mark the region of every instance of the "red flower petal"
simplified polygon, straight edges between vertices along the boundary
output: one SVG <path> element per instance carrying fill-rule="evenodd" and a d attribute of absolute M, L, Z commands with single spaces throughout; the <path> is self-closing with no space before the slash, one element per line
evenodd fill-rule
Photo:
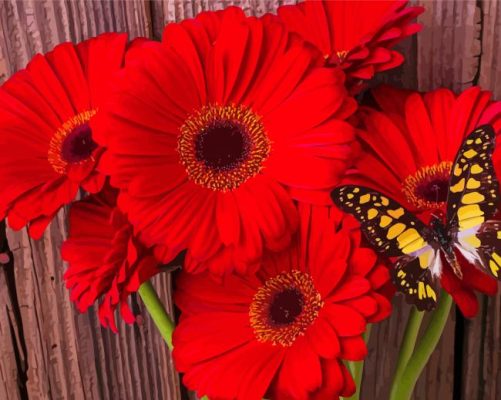
<path fill-rule="evenodd" d="M 0 143 L 6 154 L 0 163 L 0 213 L 6 215 L 18 229 L 30 223 L 29 235 L 40 237 L 49 219 L 63 206 L 73 201 L 80 185 L 86 189 L 96 192 L 102 187 L 105 178 L 95 170 L 96 159 L 100 156 L 102 149 L 93 147 L 93 133 L 90 123 L 103 101 L 103 92 L 107 93 L 111 76 L 121 68 L 126 50 L 127 34 L 109 33 L 76 44 L 68 43 L 60 44 L 47 54 L 35 56 L 25 68 L 12 76 L 0 89 L 0 128 L 2 132 Z M 68 140 L 83 140 L 92 146 L 77 152 Z M 90 135 L 90 141 L 83 135 Z"/>
<path fill-rule="evenodd" d="M 174 300 L 181 312 L 179 325 L 174 334 L 174 356 L 177 368 L 184 372 L 184 383 L 200 395 L 206 394 L 211 398 L 257 399 L 263 397 L 269 398 L 320 399 L 352 392 L 354 387 L 352 379 L 342 367 L 343 358 L 357 360 L 366 355 L 366 348 L 360 336 L 364 331 L 367 321 L 387 316 L 391 307 L 390 302 L 361 275 L 370 276 L 378 266 L 372 252 L 359 251 L 359 239 L 352 226 L 340 212 L 331 207 L 318 207 L 299 205 L 300 225 L 299 233 L 284 251 L 278 252 L 265 251 L 257 266 L 257 274 L 225 275 L 219 279 L 212 279 L 209 271 L 195 275 L 182 271 L 177 280 Z M 369 254 L 370 266 L 361 266 L 363 254 Z M 200 336 L 200 326 L 204 326 L 204 334 Z M 358 260 L 352 257 L 359 253 Z"/>
<path fill-rule="evenodd" d="M 311 346 L 320 357 L 325 358 L 333 358 L 338 356 L 340 352 L 340 343 L 336 333 L 331 326 L 323 316 L 321 312 L 317 319 L 307 331 L 306 336 L 308 339 Z"/>
<path fill-rule="evenodd" d="M 329 322 L 334 328 L 339 336 L 343 337 L 359 335 L 365 331 L 366 321 L 362 315 L 350 307 L 338 304 L 329 304 L 325 306 L 325 311 L 329 318 Z"/>
<path fill-rule="evenodd" d="M 291 35 L 276 17 L 248 18 L 237 7 L 215 13 L 203 13 L 197 18 L 166 26 L 162 44 L 142 42 L 132 45 L 124 67 L 114 81 L 109 100 L 92 123 L 99 144 L 108 147 L 99 164 L 99 169 L 110 175 L 110 183 L 121 191 L 118 205 L 127 213 L 137 235 L 148 246 L 162 246 L 161 256 L 170 257 L 187 248 L 186 268 L 193 272 L 208 270 L 218 275 L 232 272 L 245 273 L 254 271 L 264 250 L 279 251 L 288 245 L 297 227 L 297 213 L 292 199 L 299 197 L 330 205 L 329 192 L 339 180 L 351 159 L 354 135 L 353 129 L 345 120 L 356 110 L 356 103 L 345 89 L 343 71 L 321 66 L 321 55 L 296 35 Z M 241 124 L 235 128 L 255 145 L 251 152 L 243 151 L 229 168 L 220 168 L 215 163 L 224 162 L 201 145 L 207 133 L 208 123 Z M 305 167 L 314 168 L 316 177 L 313 182 Z M 286 160 L 287 169 L 280 162 L 273 167 L 273 159 Z"/>
<path fill-rule="evenodd" d="M 356 389 L 355 383 L 351 375 L 346 367 L 342 364 L 340 365 L 344 380 L 344 386 L 342 392 L 341 390 L 341 395 L 344 397 L 349 397 L 353 395 L 355 393 Z"/>
<path fill-rule="evenodd" d="M 299 34 L 320 49 L 329 65 L 340 65 L 348 74 L 350 87 L 355 88 L 356 83 L 354 78 L 369 79 L 373 77 L 375 71 L 381 71 L 389 69 L 401 64 L 403 57 L 398 53 L 387 50 L 404 38 L 418 31 L 420 26 L 410 22 L 418 15 L 424 11 L 421 7 L 413 7 L 405 8 L 408 1 L 385 1 L 381 2 L 365 1 L 337 2 L 339 1 L 307 1 L 303 4 L 281 6 L 278 10 L 278 14 L 290 30 Z"/>
<path fill-rule="evenodd" d="M 359 361 L 364 359 L 368 352 L 365 342 L 362 337 L 358 336 L 351 337 L 346 337 L 341 339 L 341 354 L 344 359 L 354 361 Z"/>
<path fill-rule="evenodd" d="M 300 399 L 308 399 L 308 392 L 314 391 L 319 388 L 322 383 L 322 376 L 320 360 L 304 337 L 299 337 L 291 348 L 286 352 L 284 360 L 278 375 L 275 391 L 278 391 L 283 396 Z"/>
<path fill-rule="evenodd" d="M 69 238 L 62 244 L 61 257 L 68 262 L 69 266 L 64 275 L 67 287 L 70 291 L 70 297 L 77 305 L 78 309 L 82 312 L 99 299 L 103 298 L 98 311 L 102 324 L 116 331 L 115 310 L 119 307 L 125 322 L 131 323 L 136 320 L 127 303 L 128 297 L 131 293 L 136 292 L 141 284 L 160 271 L 158 263 L 152 255 L 150 250 L 147 250 L 132 237 L 132 230 L 125 217 L 115 207 L 116 193 L 107 187 L 103 192 L 75 203 L 70 210 L 70 229 Z"/>
<path fill-rule="evenodd" d="M 361 277 L 356 276 L 352 276 L 344 280 L 342 286 L 333 291 L 329 297 L 329 301 L 338 302 L 344 301 L 358 297 L 365 294 L 369 292 L 371 288 L 370 282 Z"/>
<path fill-rule="evenodd" d="M 342 363 L 336 359 L 331 359 L 327 360 L 322 360 L 322 372 L 324 377 L 323 386 L 310 397 L 314 400 L 335 399 L 339 397 L 340 393 L 343 389 L 346 384 L 345 381 L 344 371 L 342 371 L 341 367 Z"/>

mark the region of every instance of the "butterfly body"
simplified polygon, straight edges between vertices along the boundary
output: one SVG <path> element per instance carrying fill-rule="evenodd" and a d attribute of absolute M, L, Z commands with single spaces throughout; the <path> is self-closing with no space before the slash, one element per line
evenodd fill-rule
<path fill-rule="evenodd" d="M 451 248 L 451 239 L 447 231 L 446 226 L 442 221 L 440 217 L 434 214 L 433 213 L 430 222 L 430 226 L 433 230 L 436 236 L 436 240 L 439 242 L 445 252 Z"/>
<path fill-rule="evenodd" d="M 492 220 L 497 209 L 499 190 L 498 181 L 493 168 L 492 157 L 495 145 L 495 132 L 491 126 L 486 125 L 476 129 L 466 137 L 452 165 L 448 187 L 445 216 L 439 211 L 434 211 L 428 225 L 422 221 L 396 201 L 374 189 L 355 185 L 349 185 L 336 188 L 331 194 L 334 202 L 340 209 L 352 215 L 360 222 L 362 231 L 371 245 L 380 253 L 395 260 L 393 278 L 398 290 L 404 294 L 408 302 L 415 305 L 419 310 L 428 310 L 435 307 L 437 298 L 435 287 L 443 271 L 442 256 L 458 278 L 462 279 L 463 275 L 455 251 L 460 252 L 469 262 L 488 271 L 497 278 L 501 278 L 501 222 Z M 433 191 L 439 190 L 431 184 L 429 189 Z"/>
<path fill-rule="evenodd" d="M 455 241 L 453 237 L 449 234 L 446 224 L 443 223 L 441 216 L 436 215 L 432 214 L 430 222 L 430 226 L 434 235 L 433 239 L 431 240 L 439 244 L 441 253 L 443 254 L 447 262 L 451 267 L 458 278 L 462 278 L 462 273 L 460 265 L 457 259 L 456 254 L 454 250 L 455 246 Z M 432 271 L 432 275 L 440 275 L 441 271 L 441 263 L 440 266 L 439 271 Z"/>

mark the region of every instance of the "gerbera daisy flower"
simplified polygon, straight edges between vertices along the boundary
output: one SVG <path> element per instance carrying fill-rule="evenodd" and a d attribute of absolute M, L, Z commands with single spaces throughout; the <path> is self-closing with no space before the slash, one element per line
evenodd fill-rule
<path fill-rule="evenodd" d="M 344 74 L 341 70 L 321 67 L 321 54 L 296 36 L 290 36 L 284 26 L 275 18 L 268 16 L 261 19 L 247 18 L 240 9 L 234 7 L 218 13 L 202 13 L 196 19 L 167 25 L 161 42 L 142 47 L 128 59 L 107 105 L 96 120 L 97 140 L 108 148 L 101 165 L 111 176 L 111 184 L 121 189 L 119 201 L 143 241 L 149 245 L 157 244 L 167 246 L 163 261 L 167 262 L 181 250 L 188 248 L 186 266 L 191 272 L 209 268 L 218 275 L 233 269 L 243 273 L 250 265 L 255 267 L 264 248 L 279 250 L 287 245 L 297 226 L 297 216 L 292 199 L 321 204 L 330 204 L 329 191 L 340 179 L 352 154 L 353 128 L 344 120 L 354 112 L 356 104 L 344 87 Z"/>
<path fill-rule="evenodd" d="M 125 322 L 132 323 L 136 320 L 128 304 L 130 294 L 136 292 L 141 284 L 160 271 L 159 264 L 151 250 L 146 249 L 134 236 L 132 227 L 128 222 L 125 215 L 116 207 L 116 191 L 106 188 L 98 194 L 92 195 L 71 205 L 69 216 L 69 237 L 63 244 L 61 250 L 62 258 L 70 264 L 64 275 L 67 287 L 70 291 L 70 299 L 75 302 L 79 311 L 84 312 L 100 298 L 99 315 L 101 323 L 116 332 L 115 311 L 118 307 Z"/>
<path fill-rule="evenodd" d="M 180 322 L 173 334 L 173 357 L 177 369 L 183 373 L 184 384 L 201 396 L 206 395 L 210 398 L 248 400 L 267 398 L 286 399 L 333 399 L 337 396 L 350 396 L 355 390 L 353 381 L 342 360 L 362 360 L 368 352 L 362 336 L 367 323 L 379 321 L 391 313 L 390 301 L 382 294 L 390 280 L 388 270 L 377 262 L 374 251 L 359 246 L 360 233 L 348 226 L 335 208 L 301 206 L 301 230 L 290 246 L 282 252 L 266 253 L 256 276 L 229 275 L 219 282 L 208 278 L 207 273 L 195 274 L 181 273 L 176 282 L 175 301 L 181 311 Z"/>
<path fill-rule="evenodd" d="M 307 0 L 296 5 L 287 5 L 278 8 L 278 15 L 286 24 L 290 30 L 299 34 L 321 50 L 325 58 L 327 65 L 338 66 L 344 69 L 348 77 L 347 84 L 354 91 L 361 89 L 360 81 L 371 79 L 375 73 L 394 68 L 403 63 L 404 57 L 398 52 L 391 49 L 396 43 L 420 30 L 422 25 L 410 22 L 425 10 L 421 7 L 407 7 L 408 0 L 374 1 L 366 1 L 362 0 L 352 1 Z"/>
<path fill-rule="evenodd" d="M 445 212 L 451 166 L 464 139 L 474 128 L 487 124 L 493 125 L 497 133 L 501 132 L 501 102 L 491 101 L 491 93 L 476 87 L 471 88 L 458 95 L 447 89 L 440 89 L 425 93 L 397 89 L 386 86 L 382 86 L 372 92 L 380 111 L 366 107 L 361 108 L 357 116 L 361 125 L 360 138 L 362 145 L 362 155 L 356 162 L 353 170 L 348 173 L 345 183 L 353 183 L 374 188 L 393 198 L 428 224 L 432 210 L 441 210 Z M 474 292 L 479 291 L 493 296 L 497 290 L 497 281 L 464 260 L 459 254 L 464 279 L 459 279 L 447 264 L 443 270 L 441 280 L 442 287 L 451 294 L 465 316 L 470 317 L 474 316 L 479 308 Z M 501 155 L 497 150 L 494 154 L 494 163 L 499 177 L 501 167 Z"/>
<path fill-rule="evenodd" d="M 105 177 L 94 169 L 102 149 L 96 144 L 89 124 L 98 111 L 107 92 L 107 86 L 112 74 L 122 66 L 127 43 L 127 34 L 109 33 L 77 44 L 65 43 L 57 46 L 45 55 L 37 54 L 25 68 L 12 76 L 0 89 L 0 145 L 3 152 L 0 163 L 0 218 L 8 217 L 9 226 L 16 230 L 28 225 L 30 235 L 38 239 L 59 208 L 74 199 L 80 187 L 89 192 L 99 192 Z"/>

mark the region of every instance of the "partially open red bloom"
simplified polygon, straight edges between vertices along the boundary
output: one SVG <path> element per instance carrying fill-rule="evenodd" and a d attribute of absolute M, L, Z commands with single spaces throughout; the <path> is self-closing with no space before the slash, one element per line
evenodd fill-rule
<path fill-rule="evenodd" d="M 425 222 L 429 221 L 431 211 L 439 209 L 445 212 L 451 166 L 463 140 L 476 127 L 486 124 L 492 124 L 498 135 L 501 131 L 501 102 L 491 101 L 491 93 L 476 87 L 471 88 L 458 95 L 447 89 L 439 89 L 426 93 L 395 89 L 387 86 L 382 86 L 372 92 L 382 112 L 366 107 L 361 108 L 357 116 L 361 125 L 360 137 L 363 151 L 353 170 L 348 173 L 345 183 L 353 183 L 374 188 L 388 195 L 413 212 Z M 446 263 L 442 274 L 441 283 L 444 289 L 449 292 L 465 316 L 472 317 L 477 313 L 478 305 L 474 291 L 492 295 L 497 292 L 497 282 L 485 273 L 459 256 L 464 277 L 461 281 Z M 497 176 L 501 176 L 501 152 L 495 151 L 493 158 Z"/>
<path fill-rule="evenodd" d="M 341 395 L 350 396 L 355 390 L 353 381 L 342 360 L 361 360 L 367 355 L 367 349 L 362 337 L 367 322 L 376 322 L 388 316 L 391 310 L 389 300 L 384 295 L 389 279 L 388 269 L 378 264 L 374 251 L 359 247 L 360 231 L 351 229 L 335 208 L 302 206 L 300 208 L 300 232 L 288 249 L 278 253 L 266 253 L 256 276 L 227 275 L 222 282 L 213 281 L 206 273 L 194 275 L 183 272 L 178 279 L 175 300 L 182 313 L 173 337 L 175 366 L 183 373 L 186 386 L 211 399 L 255 400 L 265 398 L 288 399 L 334 399 Z"/>
<path fill-rule="evenodd" d="M 284 21 L 290 30 L 299 34 L 321 50 L 328 65 L 339 66 L 344 69 L 348 77 L 347 84 L 353 89 L 363 80 L 371 79 L 376 72 L 384 71 L 399 66 L 404 60 L 403 56 L 391 48 L 401 40 L 419 31 L 421 26 L 411 21 L 425 10 L 421 7 L 406 7 L 408 0 L 375 1 L 367 0 L 339 1 L 321 0 L 307 0 L 296 5 L 290 5 L 279 7 L 278 12 L 279 17 Z"/>
<path fill-rule="evenodd" d="M 99 315 L 102 324 L 117 330 L 114 314 L 119 307 L 123 318 L 128 323 L 133 323 L 135 318 L 128 304 L 130 294 L 136 292 L 141 284 L 160 271 L 159 264 L 150 251 L 140 244 L 133 234 L 132 229 L 125 216 L 116 207 L 116 192 L 109 189 L 105 189 L 100 193 L 86 198 L 73 204 L 70 209 L 69 222 L 70 228 L 69 237 L 64 243 L 61 250 L 62 258 L 70 264 L 64 275 L 67 287 L 71 292 L 70 299 L 75 302 L 80 312 L 84 312 L 100 298 Z"/>
<path fill-rule="evenodd" d="M 0 159 L 0 218 L 7 217 L 10 226 L 16 230 L 28 224 L 31 237 L 39 238 L 60 207 L 73 201 L 80 186 L 89 192 L 98 192 L 104 183 L 104 176 L 95 170 L 96 161 L 102 151 L 95 142 L 89 123 L 99 110 L 107 91 L 111 75 L 122 66 L 127 42 L 127 34 L 104 34 L 78 44 L 66 43 L 59 45 L 45 55 L 36 55 L 25 69 L 14 74 L 0 89 L 0 145 L 2 152 Z"/>
<path fill-rule="evenodd" d="M 111 175 L 111 184 L 121 189 L 119 204 L 126 212 L 144 243 L 166 245 L 162 260 L 167 262 L 183 249 L 188 248 L 186 268 L 193 273 L 208 268 L 219 275 L 234 269 L 240 272 L 255 268 L 264 248 L 278 250 L 286 246 L 297 227 L 297 216 L 292 199 L 329 205 L 329 191 L 340 179 L 352 154 L 353 128 L 344 120 L 355 111 L 356 104 L 344 87 L 344 74 L 341 70 L 322 67 L 320 54 L 296 36 L 289 36 L 284 26 L 274 17 L 246 18 L 239 8 L 231 8 L 217 13 L 202 13 L 195 19 L 166 26 L 162 42 L 142 47 L 128 59 L 106 107 L 97 119 L 98 141 L 107 147 L 101 166 Z"/>

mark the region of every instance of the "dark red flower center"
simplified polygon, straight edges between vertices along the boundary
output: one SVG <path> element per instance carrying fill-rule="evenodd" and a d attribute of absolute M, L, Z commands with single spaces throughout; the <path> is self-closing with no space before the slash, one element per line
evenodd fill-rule
<path fill-rule="evenodd" d="M 256 293 L 250 306 L 249 312 L 250 322 L 257 340 L 261 342 L 270 342 L 275 345 L 280 345 L 286 347 L 292 345 L 298 336 L 303 335 L 306 330 L 315 320 L 323 305 L 323 301 L 309 274 L 296 270 L 283 272 L 267 280 Z"/>
<path fill-rule="evenodd" d="M 239 123 L 232 121 L 219 120 L 215 121 L 200 132 L 195 139 L 195 150 L 197 159 L 202 162 L 208 167 L 216 171 L 223 171 L 233 169 L 239 166 L 248 156 L 251 145 L 244 127 Z"/>
<path fill-rule="evenodd" d="M 99 146 L 92 140 L 92 132 L 89 123 L 90 119 L 97 113 L 97 110 L 88 110 L 75 115 L 63 124 L 54 134 L 49 143 L 48 160 L 55 171 L 61 174 L 65 174 L 69 165 L 82 163 L 92 158 L 93 152 Z"/>
<path fill-rule="evenodd" d="M 301 314 L 304 303 L 304 299 L 302 293 L 296 288 L 285 288 L 282 292 L 276 293 L 270 305 L 269 314 L 271 322 L 277 325 L 286 325 L 292 323 Z"/>
<path fill-rule="evenodd" d="M 180 128 L 177 147 L 181 164 L 185 167 L 188 177 L 197 184 L 216 191 L 228 191 L 236 189 L 243 183 L 260 172 L 263 167 L 263 163 L 269 155 L 271 146 L 260 117 L 247 107 L 236 105 L 221 106 L 217 105 L 207 105 L 188 117 Z"/>
<path fill-rule="evenodd" d="M 444 202 L 447 200 L 448 188 L 449 183 L 447 179 L 433 179 L 428 182 L 424 182 L 416 187 L 416 193 L 421 197 L 431 202 L 437 202 L 435 203 Z"/>
<path fill-rule="evenodd" d="M 61 156 L 67 163 L 77 163 L 88 159 L 92 154 L 92 152 L 99 146 L 92 140 L 92 132 L 87 122 L 86 123 L 76 127 L 67 135 L 62 144 L 61 151 Z"/>
<path fill-rule="evenodd" d="M 448 161 L 444 161 L 434 165 L 423 167 L 418 170 L 413 174 L 408 176 L 402 184 L 402 190 L 408 202 L 419 210 L 439 209 L 445 206 L 447 198 L 450 172 L 452 163 Z"/>

